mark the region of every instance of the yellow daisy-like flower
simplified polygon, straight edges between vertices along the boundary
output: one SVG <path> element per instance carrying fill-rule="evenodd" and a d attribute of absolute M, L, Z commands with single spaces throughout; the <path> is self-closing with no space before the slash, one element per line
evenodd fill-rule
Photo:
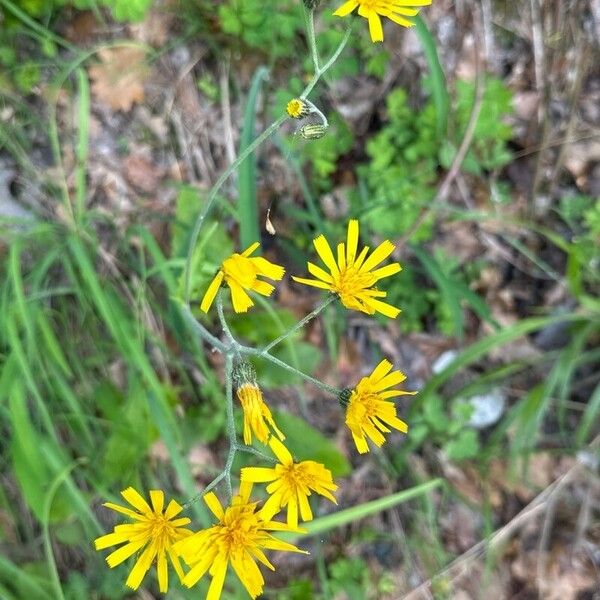
<path fill-rule="evenodd" d="M 347 405 L 346 424 L 350 430 L 359 453 L 367 453 L 369 449 L 366 439 L 368 437 L 379 447 L 386 441 L 383 434 L 391 431 L 387 426 L 392 427 L 404 433 L 408 431 L 408 425 L 397 417 L 395 403 L 386 399 L 403 395 L 412 395 L 417 393 L 394 389 L 388 389 L 404 381 L 406 377 L 402 372 L 398 371 L 391 372 L 392 364 L 384 358 L 369 376 L 363 377 L 353 390 L 344 390 L 342 402 Z"/>
<path fill-rule="evenodd" d="M 310 108 L 306 101 L 299 98 L 294 98 L 287 103 L 286 110 L 287 114 L 291 117 L 296 119 L 300 119 L 310 114 Z"/>
<path fill-rule="evenodd" d="M 126 581 L 126 585 L 134 590 L 138 588 L 156 558 L 159 585 L 160 591 L 164 593 L 168 590 L 168 577 L 167 554 L 180 580 L 184 580 L 184 574 L 179 559 L 173 550 L 173 545 L 193 533 L 189 530 L 182 527 L 191 521 L 186 517 L 174 519 L 183 509 L 175 500 L 171 500 L 164 511 L 164 493 L 160 490 L 149 490 L 151 506 L 134 488 L 130 487 L 120 493 L 123 497 L 136 511 L 107 501 L 104 506 L 126 515 L 136 522 L 114 526 L 114 532 L 97 538 L 94 542 L 97 551 L 119 544 L 125 544 L 107 556 L 106 561 L 112 569 L 137 552 L 145 548 L 136 561 Z"/>
<path fill-rule="evenodd" d="M 380 17 L 383 16 L 404 27 L 411 27 L 415 24 L 405 17 L 412 17 L 418 15 L 419 9 L 413 7 L 420 7 L 430 5 L 432 0 L 348 0 L 333 13 L 336 16 L 344 17 L 350 14 L 358 7 L 358 14 L 368 20 L 371 38 L 373 42 L 380 42 L 384 40 L 382 24 Z"/>
<path fill-rule="evenodd" d="M 245 290 L 251 290 L 265 296 L 270 296 L 274 290 L 274 286 L 258 278 L 259 275 L 278 282 L 283 278 L 285 271 L 283 267 L 272 263 L 263 257 L 251 257 L 252 253 L 260 246 L 259 242 L 255 242 L 241 254 L 235 253 L 225 260 L 217 274 L 212 281 L 203 297 L 200 308 L 206 314 L 210 308 L 223 281 L 230 287 L 234 312 L 243 313 L 255 304 Z"/>
<path fill-rule="evenodd" d="M 329 244 L 323 234 L 314 240 L 315 249 L 328 269 L 329 273 L 312 263 L 308 263 L 308 271 L 317 278 L 316 280 L 293 277 L 295 281 L 318 288 L 325 289 L 338 294 L 343 305 L 347 308 L 370 314 L 379 312 L 391 318 L 396 318 L 401 310 L 377 299 L 386 297 L 387 293 L 372 286 L 381 279 L 395 274 L 402 270 L 398 262 L 383 267 L 375 268 L 392 253 L 395 247 L 389 240 L 383 242 L 367 257 L 369 248 L 365 246 L 357 256 L 359 232 L 359 224 L 357 220 L 351 220 L 348 225 L 347 244 L 339 243 L 337 247 L 337 263 Z"/>
<path fill-rule="evenodd" d="M 269 426 L 282 441 L 286 438 L 276 425 L 269 408 L 263 399 L 261 390 L 255 382 L 244 382 L 237 388 L 236 393 L 242 406 L 244 417 L 243 433 L 244 443 L 249 446 L 252 442 L 252 431 L 256 435 L 257 439 L 264 444 L 267 444 L 271 435 Z"/>
<path fill-rule="evenodd" d="M 302 521 L 308 521 L 314 519 L 308 500 L 312 490 L 337 504 L 336 500 L 331 492 L 337 490 L 337 485 L 333 483 L 331 472 L 322 464 L 310 460 L 294 463 L 292 456 L 286 447 L 278 440 L 273 437 L 269 443 L 272 450 L 280 462 L 273 468 L 245 467 L 241 472 L 241 480 L 256 483 L 272 482 L 265 489 L 271 495 L 259 513 L 265 520 L 269 520 L 283 508 L 287 506 L 287 525 L 293 528 L 298 528 L 298 514 L 299 508 Z"/>
<path fill-rule="evenodd" d="M 263 591 L 264 579 L 256 560 L 272 570 L 276 570 L 263 552 L 267 549 L 272 550 L 307 553 L 288 543 L 275 538 L 269 531 L 293 531 L 283 523 L 265 520 L 256 510 L 258 502 L 249 503 L 252 484 L 241 482 L 239 494 L 234 497 L 230 506 L 224 509 L 215 494 L 210 492 L 204 498 L 208 507 L 218 520 L 218 523 L 207 529 L 199 531 L 176 545 L 176 550 L 191 568 L 183 580 L 184 585 L 192 588 L 207 572 L 213 577 L 205 600 L 219 600 L 222 590 L 229 563 L 252 598 L 259 596 Z"/>

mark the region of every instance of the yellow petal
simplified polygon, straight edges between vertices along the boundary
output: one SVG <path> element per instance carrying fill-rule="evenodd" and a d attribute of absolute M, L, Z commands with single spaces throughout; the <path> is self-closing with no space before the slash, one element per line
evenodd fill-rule
<path fill-rule="evenodd" d="M 164 494 L 162 490 L 150 490 L 149 494 L 153 510 L 156 515 L 162 515 L 164 504 Z"/>
<path fill-rule="evenodd" d="M 263 257 L 257 257 L 251 259 L 253 265 L 257 270 L 258 274 L 259 274 L 273 280 L 277 280 L 278 281 L 282 279 L 285 273 L 285 269 L 281 266 L 273 263 L 269 261 Z"/>
<path fill-rule="evenodd" d="M 326 283 L 322 281 L 307 279 L 294 276 L 291 278 L 296 282 L 326 290 L 332 290 L 331 284 Z"/>
<path fill-rule="evenodd" d="M 118 533 L 115 532 L 101 536 L 94 540 L 94 545 L 96 550 L 100 550 L 128 541 L 130 537 L 130 533 L 126 531 Z"/>
<path fill-rule="evenodd" d="M 278 477 L 274 469 L 270 468 L 258 467 L 244 467 L 241 471 L 241 481 L 251 481 L 255 483 L 260 483 L 269 482 L 274 480 Z"/>
<path fill-rule="evenodd" d="M 207 313 L 215 298 L 219 288 L 222 282 L 224 277 L 224 273 L 220 270 L 213 279 L 203 297 L 200 308 L 203 312 Z"/>
<path fill-rule="evenodd" d="M 211 569 L 212 579 L 206 598 L 206 600 L 219 600 L 221 595 L 227 568 L 227 561 L 219 555 L 217 560 L 213 565 Z"/>
<path fill-rule="evenodd" d="M 241 255 L 245 257 L 249 257 L 260 245 L 260 243 L 258 242 L 254 242 L 254 243 L 250 245 L 247 249 L 243 251 Z"/>
<path fill-rule="evenodd" d="M 164 551 L 159 553 L 157 561 L 157 570 L 159 586 L 160 593 L 166 593 L 168 589 L 168 568 L 167 564 L 166 555 Z"/>
<path fill-rule="evenodd" d="M 272 438 L 269 443 L 269 445 L 281 464 L 287 466 L 293 464 L 293 458 L 291 454 L 284 444 L 275 438 Z"/>
<path fill-rule="evenodd" d="M 348 0 L 334 12 L 333 15 L 342 17 L 346 16 L 356 9 L 357 6 L 359 6 L 359 0 Z"/>
<path fill-rule="evenodd" d="M 140 513 L 146 514 L 152 512 L 150 507 L 146 501 L 132 486 L 121 492 L 122 497 L 131 505 L 135 507 Z"/>
<path fill-rule="evenodd" d="M 339 275 L 339 270 L 334 258 L 333 253 L 330 246 L 325 237 L 322 235 L 315 239 L 313 243 L 318 254 L 332 274 L 335 276 Z"/>
<path fill-rule="evenodd" d="M 318 279 L 330 284 L 333 282 L 333 277 L 325 271 L 316 265 L 310 262 L 307 263 L 309 273 Z"/>
<path fill-rule="evenodd" d="M 236 281 L 231 280 L 228 282 L 231 292 L 232 302 L 235 313 L 245 313 L 248 309 L 254 305 L 254 304 L 250 297 L 244 290 Z"/>
<path fill-rule="evenodd" d="M 137 590 L 142 581 L 149 569 L 155 557 L 157 549 L 154 544 L 150 544 L 144 551 L 140 557 L 136 562 L 126 581 L 126 585 L 132 589 Z"/>
<path fill-rule="evenodd" d="M 388 18 L 397 24 L 404 27 L 409 28 L 414 26 L 414 22 L 411 21 L 397 14 L 391 13 L 387 15 Z M 414 14 L 418 13 L 414 10 Z"/>
<path fill-rule="evenodd" d="M 219 521 L 223 519 L 224 513 L 223 508 L 218 498 L 214 492 L 210 492 L 204 495 L 204 501 L 209 509 L 215 516 Z"/>
<path fill-rule="evenodd" d="M 348 224 L 347 241 L 346 249 L 347 253 L 347 258 L 346 262 L 348 266 L 352 266 L 354 262 L 356 255 L 358 245 L 359 233 L 359 224 L 358 220 L 350 220 L 349 224 Z"/>
<path fill-rule="evenodd" d="M 135 542 L 132 542 L 116 550 L 107 556 L 106 560 L 111 569 L 120 564 L 135 553 L 147 543 L 147 539 L 143 539 Z"/>
<path fill-rule="evenodd" d="M 371 9 L 365 12 L 368 19 L 370 35 L 373 42 L 382 42 L 384 38 L 382 25 L 380 17 L 375 10 Z"/>
<path fill-rule="evenodd" d="M 167 507 L 164 515 L 166 519 L 171 519 L 182 511 L 183 507 L 179 503 L 173 499 L 171 499 Z"/>
<path fill-rule="evenodd" d="M 255 598 L 262 593 L 264 585 L 264 579 L 258 567 L 249 555 L 245 553 L 237 553 L 232 556 L 231 563 L 234 570 L 242 583 L 252 598 Z"/>
<path fill-rule="evenodd" d="M 371 272 L 374 277 L 378 280 L 386 277 L 391 276 L 401 271 L 402 269 L 399 263 L 392 263 L 390 264 Z"/>
<path fill-rule="evenodd" d="M 395 247 L 389 240 L 386 240 L 381 243 L 365 261 L 359 270 L 362 272 L 366 272 L 370 271 L 384 260 L 394 251 Z"/>
<path fill-rule="evenodd" d="M 264 281 L 256 280 L 253 284 L 251 289 L 256 292 L 264 296 L 270 296 L 275 289 L 274 286 Z"/>
<path fill-rule="evenodd" d="M 369 383 L 374 384 L 380 381 L 393 367 L 392 363 L 384 358 L 377 366 L 368 378 L 364 378 L 369 380 Z"/>

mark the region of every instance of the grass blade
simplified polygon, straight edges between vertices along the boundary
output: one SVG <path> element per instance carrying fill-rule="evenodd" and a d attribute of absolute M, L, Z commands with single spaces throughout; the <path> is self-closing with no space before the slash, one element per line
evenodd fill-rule
<path fill-rule="evenodd" d="M 258 212 L 256 188 L 257 175 L 256 170 L 256 154 L 252 152 L 239 168 L 239 180 L 238 215 L 240 230 L 240 242 L 243 249 L 260 240 L 260 231 L 258 221 Z M 240 140 L 239 155 L 243 153 L 254 140 L 255 136 L 255 118 L 256 106 L 261 85 L 268 75 L 268 68 L 260 67 L 256 72 L 253 78 L 248 97 Z"/>

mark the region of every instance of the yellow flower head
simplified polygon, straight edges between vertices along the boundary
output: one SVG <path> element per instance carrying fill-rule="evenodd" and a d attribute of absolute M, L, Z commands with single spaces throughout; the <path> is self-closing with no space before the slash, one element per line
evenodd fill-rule
<path fill-rule="evenodd" d="M 368 20 L 371 38 L 373 42 L 380 42 L 384 40 L 382 24 L 380 17 L 384 16 L 401 26 L 406 27 L 411 27 L 415 24 L 405 17 L 412 17 L 417 15 L 419 11 L 416 7 L 418 7 L 430 5 L 432 0 L 347 0 L 344 4 L 337 9 L 333 14 L 337 16 L 343 17 L 348 15 L 358 7 L 358 14 Z"/>
<path fill-rule="evenodd" d="M 383 242 L 367 257 L 369 247 L 364 247 L 358 255 L 359 222 L 351 219 L 348 226 L 347 243 L 339 243 L 337 247 L 337 263 L 329 244 L 323 235 L 314 240 L 315 249 L 328 269 L 329 273 L 316 265 L 308 262 L 308 271 L 317 278 L 316 280 L 293 277 L 295 281 L 330 291 L 338 294 L 343 305 L 347 308 L 370 314 L 378 312 L 395 319 L 401 310 L 377 299 L 386 297 L 386 293 L 373 287 L 379 279 L 398 273 L 402 267 L 396 262 L 380 268 L 375 268 L 392 253 L 395 247 L 389 240 Z"/>
<path fill-rule="evenodd" d="M 287 103 L 286 110 L 287 114 L 291 117 L 296 119 L 300 119 L 310 114 L 310 108 L 306 101 L 299 98 L 294 98 Z"/>
<path fill-rule="evenodd" d="M 261 390 L 255 383 L 247 382 L 238 387 L 236 392 L 242 406 L 244 417 L 244 428 L 243 435 L 245 444 L 250 445 L 252 442 L 252 431 L 256 435 L 257 439 L 264 444 L 267 444 L 271 434 L 268 427 L 270 427 L 281 440 L 285 439 L 284 434 L 280 431 L 276 425 L 269 408 L 263 399 Z"/>
<path fill-rule="evenodd" d="M 392 365 L 388 360 L 382 360 L 370 375 L 362 378 L 353 390 L 347 390 L 349 397 L 347 401 L 346 424 L 350 430 L 359 453 L 365 453 L 370 451 L 365 437 L 370 438 L 377 446 L 381 446 L 385 440 L 383 433 L 390 433 L 388 426 L 392 427 L 404 433 L 408 430 L 408 425 L 396 416 L 396 408 L 393 402 L 386 399 L 403 395 L 411 395 L 417 393 L 393 389 L 384 391 L 406 380 L 406 376 L 401 371 L 391 371 Z"/>
<path fill-rule="evenodd" d="M 233 306 L 236 313 L 245 312 L 255 304 L 245 290 L 251 290 L 265 296 L 270 296 L 274 290 L 274 286 L 258 278 L 259 275 L 277 281 L 282 279 L 285 272 L 284 268 L 269 261 L 263 257 L 253 257 L 249 256 L 260 246 L 259 242 L 255 242 L 241 254 L 236 253 L 232 255 L 223 262 L 221 268 L 210 284 L 201 302 L 201 310 L 207 314 L 223 281 L 230 287 Z"/>
<path fill-rule="evenodd" d="M 206 503 L 219 522 L 209 528 L 196 533 L 177 544 L 176 550 L 191 568 L 183 580 L 184 585 L 191 588 L 208 572 L 213 577 L 205 600 L 219 600 L 229 563 L 253 599 L 263 592 L 264 578 L 255 561 L 259 562 L 274 571 L 273 566 L 264 554 L 265 549 L 284 551 L 306 553 L 293 545 L 279 540 L 271 535 L 269 531 L 292 531 L 285 524 L 266 520 L 256 511 L 257 503 L 249 503 L 252 484 L 241 482 L 239 494 L 234 497 L 230 506 L 224 509 L 215 494 L 211 492 L 204 497 Z"/>
<path fill-rule="evenodd" d="M 278 440 L 273 437 L 269 443 L 272 450 L 280 462 L 273 468 L 246 467 L 241 470 L 241 480 L 256 483 L 261 482 L 271 482 L 266 489 L 270 496 L 260 513 L 265 520 L 269 520 L 283 508 L 287 506 L 287 525 L 293 528 L 298 528 L 298 512 L 299 508 L 302 521 L 308 521 L 314 519 L 308 500 L 312 490 L 337 504 L 336 500 L 331 492 L 337 490 L 337 485 L 333 483 L 331 472 L 321 464 L 314 461 L 305 461 L 298 463 L 294 463 L 292 456 L 285 446 Z"/>
<path fill-rule="evenodd" d="M 183 509 L 175 500 L 171 500 L 164 511 L 164 493 L 159 490 L 150 490 L 151 507 L 137 491 L 130 487 L 120 493 L 123 497 L 135 510 L 108 502 L 103 505 L 125 515 L 136 522 L 115 526 L 114 532 L 97 538 L 94 542 L 97 551 L 119 544 L 126 544 L 109 554 L 106 560 L 111 569 L 145 547 L 136 561 L 126 581 L 126 585 L 134 590 L 138 588 L 150 567 L 156 558 L 160 592 L 165 593 L 168 588 L 167 554 L 180 580 L 183 580 L 184 575 L 179 559 L 173 550 L 173 545 L 178 541 L 192 534 L 190 530 L 182 528 L 191 521 L 186 517 L 174 519 Z"/>

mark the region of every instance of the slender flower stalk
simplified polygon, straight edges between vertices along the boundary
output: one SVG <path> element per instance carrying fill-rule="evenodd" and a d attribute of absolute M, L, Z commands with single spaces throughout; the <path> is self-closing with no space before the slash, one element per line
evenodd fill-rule
<path fill-rule="evenodd" d="M 265 520 L 269 520 L 283 508 L 287 507 L 287 522 L 290 527 L 297 528 L 299 513 L 302 521 L 309 521 L 313 519 L 313 514 L 308 499 L 311 494 L 311 490 L 337 504 L 335 497 L 330 493 L 336 490 L 338 486 L 333 483 L 332 474 L 324 465 L 311 460 L 295 463 L 291 454 L 282 442 L 273 437 L 268 444 L 280 462 L 274 468 L 252 467 L 242 468 L 241 477 L 242 482 L 263 483 L 270 482 L 266 489 L 270 496 L 261 510 L 261 515 Z"/>

